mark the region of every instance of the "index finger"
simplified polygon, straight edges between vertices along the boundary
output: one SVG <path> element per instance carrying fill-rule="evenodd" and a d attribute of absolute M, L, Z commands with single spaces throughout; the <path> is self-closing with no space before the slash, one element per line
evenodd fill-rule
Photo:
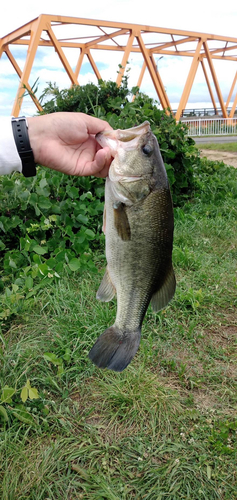
<path fill-rule="evenodd" d="M 99 119 L 100 118 L 93 117 L 86 114 L 81 113 L 79 114 L 83 115 L 83 119 L 87 128 L 88 134 L 96 135 L 96 134 L 105 130 L 112 130 L 112 128 L 107 121 Z"/>

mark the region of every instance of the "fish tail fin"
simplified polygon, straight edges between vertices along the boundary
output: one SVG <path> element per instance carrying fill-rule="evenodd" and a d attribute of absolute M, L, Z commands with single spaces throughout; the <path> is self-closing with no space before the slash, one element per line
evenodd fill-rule
<path fill-rule="evenodd" d="M 120 372 L 125 369 L 135 355 L 139 347 L 141 334 L 141 330 L 140 328 L 134 332 L 122 332 L 117 326 L 111 326 L 99 337 L 92 348 L 89 353 L 89 357 L 94 364 L 101 368 L 106 368 Z"/>

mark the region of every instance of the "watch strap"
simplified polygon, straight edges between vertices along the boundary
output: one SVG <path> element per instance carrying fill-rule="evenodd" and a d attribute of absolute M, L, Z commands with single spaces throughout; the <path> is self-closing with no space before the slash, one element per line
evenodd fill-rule
<path fill-rule="evenodd" d="M 21 117 L 17 118 L 12 118 L 12 126 L 15 142 L 22 164 L 22 172 L 25 177 L 31 177 L 36 175 L 36 166 L 32 149 L 30 144 L 28 132 L 28 126 L 27 121 L 25 117 Z"/>

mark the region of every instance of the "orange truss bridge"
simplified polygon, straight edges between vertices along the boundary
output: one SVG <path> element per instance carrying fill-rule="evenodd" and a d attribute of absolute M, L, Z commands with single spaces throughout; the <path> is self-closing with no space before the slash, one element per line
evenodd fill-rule
<path fill-rule="evenodd" d="M 142 25 L 86 19 L 64 16 L 42 15 L 0 39 L 0 59 L 4 52 L 14 68 L 20 79 L 19 85 L 12 111 L 13 116 L 18 116 L 26 87 L 39 111 L 42 107 L 36 97 L 32 94 L 29 79 L 38 47 L 42 46 L 54 48 L 72 84 L 78 85 L 83 62 L 86 56 L 98 80 L 102 78 L 95 59 L 96 50 L 121 52 L 121 68 L 117 77 L 117 84 L 120 85 L 128 61 L 131 53 L 139 53 L 143 61 L 137 85 L 140 86 L 146 69 L 149 73 L 159 100 L 163 109 L 171 108 L 170 101 L 156 64 L 155 56 L 184 56 L 192 59 L 183 89 L 178 108 L 175 113 L 176 119 L 179 120 L 187 103 L 199 65 L 201 65 L 214 110 L 218 107 L 212 90 L 213 82 L 223 118 L 233 117 L 237 104 L 237 92 L 235 93 L 235 87 L 237 80 L 237 70 L 232 82 L 229 82 L 229 93 L 226 103 L 224 101 L 216 73 L 215 60 L 235 61 L 237 66 L 237 38 L 180 30 L 169 29 Z M 20 68 L 12 53 L 15 45 L 28 46 L 24 69 Z M 64 52 L 65 48 L 78 49 L 78 57 L 76 66 L 73 70 Z M 228 113 L 228 105 L 233 98 L 233 105 Z M 73 37 L 67 36 L 69 32 L 73 33 Z M 207 74 L 211 75 L 212 82 Z"/>

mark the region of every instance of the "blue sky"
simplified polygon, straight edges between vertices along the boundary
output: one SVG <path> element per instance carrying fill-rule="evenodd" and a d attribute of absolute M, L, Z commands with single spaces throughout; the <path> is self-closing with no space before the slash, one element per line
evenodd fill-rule
<path fill-rule="evenodd" d="M 190 0 L 172 0 L 160 3 L 155 0 L 147 0 L 134 5 L 134 0 L 99 0 L 92 0 L 84 4 L 70 0 L 61 4 L 55 0 L 50 0 L 50 9 L 48 0 L 43 0 L 39 3 L 25 0 L 23 9 L 22 4 L 14 3 L 14 16 L 12 16 L 12 3 L 6 3 L 0 17 L 0 37 L 5 35 L 34 18 L 38 17 L 41 13 L 73 16 L 77 17 L 136 23 L 179 29 L 184 29 L 237 37 L 237 0 L 230 0 L 224 7 L 218 2 L 202 0 L 191 6 Z M 30 80 L 31 86 L 39 77 L 39 96 L 49 81 L 54 82 L 61 88 L 69 87 L 70 82 L 54 50 L 40 48 L 37 53 Z M 159 70 L 171 102 L 174 107 L 178 104 L 191 62 L 190 58 L 171 57 L 166 56 L 158 61 Z M 10 115 L 19 80 L 7 58 L 4 54 L 0 62 L 0 115 Z M 117 76 L 118 65 L 121 61 L 122 54 L 118 53 L 105 54 L 97 51 L 95 57 L 103 79 L 115 80 Z M 201 67 L 197 73 L 189 100 L 189 106 L 198 107 L 210 104 L 210 98 L 205 85 Z M 237 63 L 214 61 L 224 99 L 225 101 L 237 68 Z M 142 62 L 141 58 L 134 54 L 129 59 L 131 69 L 130 86 L 136 85 Z M 96 83 L 96 79 L 90 64 L 85 61 L 80 76 L 80 85 L 91 81 Z M 149 76 L 146 71 L 141 90 L 156 98 L 156 96 Z M 13 54 L 22 69 L 24 65 L 26 51 L 20 47 L 14 47 Z M 35 114 L 35 108 L 29 98 L 24 100 L 22 112 L 27 115 Z M 66 53 L 72 66 L 76 64 L 78 54 L 73 50 Z"/>

